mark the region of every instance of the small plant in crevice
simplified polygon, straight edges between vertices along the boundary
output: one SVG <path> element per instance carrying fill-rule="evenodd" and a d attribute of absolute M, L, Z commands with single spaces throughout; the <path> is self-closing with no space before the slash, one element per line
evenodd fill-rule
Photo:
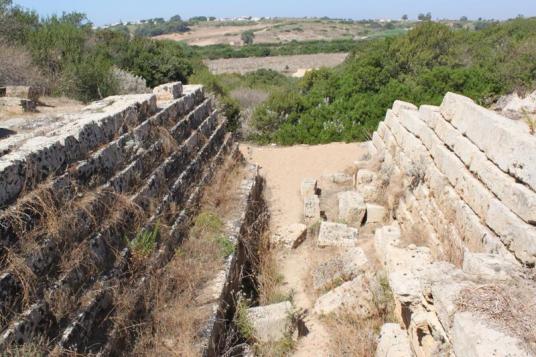
<path fill-rule="evenodd" d="M 234 322 L 240 335 L 246 340 L 253 343 L 255 337 L 254 334 L 254 328 L 248 315 L 248 311 L 249 305 L 248 300 L 244 299 L 245 298 L 240 298 L 236 306 L 236 310 L 234 318 Z"/>
<path fill-rule="evenodd" d="M 235 250 L 235 245 L 227 236 L 223 235 L 218 235 L 213 238 L 213 239 L 220 249 L 221 254 L 223 258 L 226 258 L 233 254 Z"/>
<path fill-rule="evenodd" d="M 158 222 L 153 228 L 149 230 L 144 228 L 139 232 L 137 233 L 136 237 L 129 242 L 129 246 L 132 251 L 137 255 L 141 257 L 146 257 L 150 255 L 155 249 L 157 244 L 157 240 L 160 234 L 160 228 Z"/>

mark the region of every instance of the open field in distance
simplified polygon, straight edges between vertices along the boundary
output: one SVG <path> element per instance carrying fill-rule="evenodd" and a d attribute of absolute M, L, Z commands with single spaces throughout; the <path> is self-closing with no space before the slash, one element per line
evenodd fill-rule
<path fill-rule="evenodd" d="M 334 53 L 332 54 L 322 54 L 304 55 L 284 56 L 245 58 L 221 59 L 204 61 L 211 72 L 215 74 L 232 73 L 237 73 L 244 74 L 249 72 L 253 72 L 259 69 L 269 69 L 277 71 L 284 74 L 293 75 L 302 70 L 324 67 L 334 67 L 344 62 L 348 54 L 346 53 Z"/>

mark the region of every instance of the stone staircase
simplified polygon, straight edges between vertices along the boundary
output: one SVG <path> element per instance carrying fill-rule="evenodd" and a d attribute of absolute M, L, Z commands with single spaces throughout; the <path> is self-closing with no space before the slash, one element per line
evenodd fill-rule
<path fill-rule="evenodd" d="M 233 149 L 233 136 L 226 131 L 226 119 L 219 116 L 212 99 L 205 97 L 202 87 L 176 83 L 155 90 L 155 94 L 110 97 L 90 105 L 81 112 L 35 129 L 41 135 L 12 137 L 0 161 L 0 259 L 0 351 L 44 339 L 50 349 L 59 353 L 72 352 L 113 354 L 128 338 L 124 328 L 126 321 L 118 322 L 117 316 L 135 321 L 145 314 L 138 304 L 142 299 L 151 272 L 166 265 L 187 233 L 190 219 L 195 212 L 203 187 L 208 184 L 224 159 Z M 133 244 L 136 238 L 157 231 L 156 244 L 141 259 Z M 133 304 L 123 304 L 121 293 L 128 290 Z"/>

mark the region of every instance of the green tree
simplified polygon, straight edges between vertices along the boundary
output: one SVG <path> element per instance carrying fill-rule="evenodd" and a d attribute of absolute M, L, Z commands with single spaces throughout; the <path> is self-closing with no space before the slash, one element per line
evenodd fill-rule
<path fill-rule="evenodd" d="M 245 45 L 249 45 L 253 44 L 255 36 L 254 32 L 252 31 L 244 31 L 241 35 L 241 39 Z"/>

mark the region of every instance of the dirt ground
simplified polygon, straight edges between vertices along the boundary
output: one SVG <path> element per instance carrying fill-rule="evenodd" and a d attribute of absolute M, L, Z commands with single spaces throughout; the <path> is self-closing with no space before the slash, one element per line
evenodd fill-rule
<path fill-rule="evenodd" d="M 342 143 L 334 143 L 329 145 L 307 146 L 303 145 L 290 147 L 260 147 L 243 144 L 240 149 L 248 161 L 260 165 L 262 174 L 266 180 L 265 194 L 267 199 L 271 215 L 270 229 L 273 233 L 280 228 L 295 223 L 302 222 L 303 208 L 303 201 L 300 194 L 300 187 L 302 180 L 309 177 L 314 178 L 320 178 L 324 175 L 344 171 L 366 151 L 359 143 L 346 144 Z M 318 251 L 313 240 L 308 240 L 297 250 L 276 249 L 277 268 L 284 279 L 283 285 L 286 292 L 291 292 L 295 306 L 300 309 L 311 311 L 317 297 L 313 291 L 310 282 L 311 267 L 319 261 L 325 260 L 330 254 L 325 251 Z M 330 356 L 330 335 L 323 323 L 318 317 L 311 315 L 305 320 L 309 331 L 308 335 L 300 339 L 293 356 Z"/>
<path fill-rule="evenodd" d="M 255 71 L 259 69 L 271 69 L 285 74 L 303 77 L 305 70 L 323 67 L 334 67 L 344 62 L 348 54 L 346 53 L 333 53 L 331 54 L 297 55 L 289 56 L 258 57 L 254 58 L 245 58 L 227 59 L 209 60 L 205 61 L 211 72 L 215 74 L 230 73 L 238 73 L 242 74 Z"/>

